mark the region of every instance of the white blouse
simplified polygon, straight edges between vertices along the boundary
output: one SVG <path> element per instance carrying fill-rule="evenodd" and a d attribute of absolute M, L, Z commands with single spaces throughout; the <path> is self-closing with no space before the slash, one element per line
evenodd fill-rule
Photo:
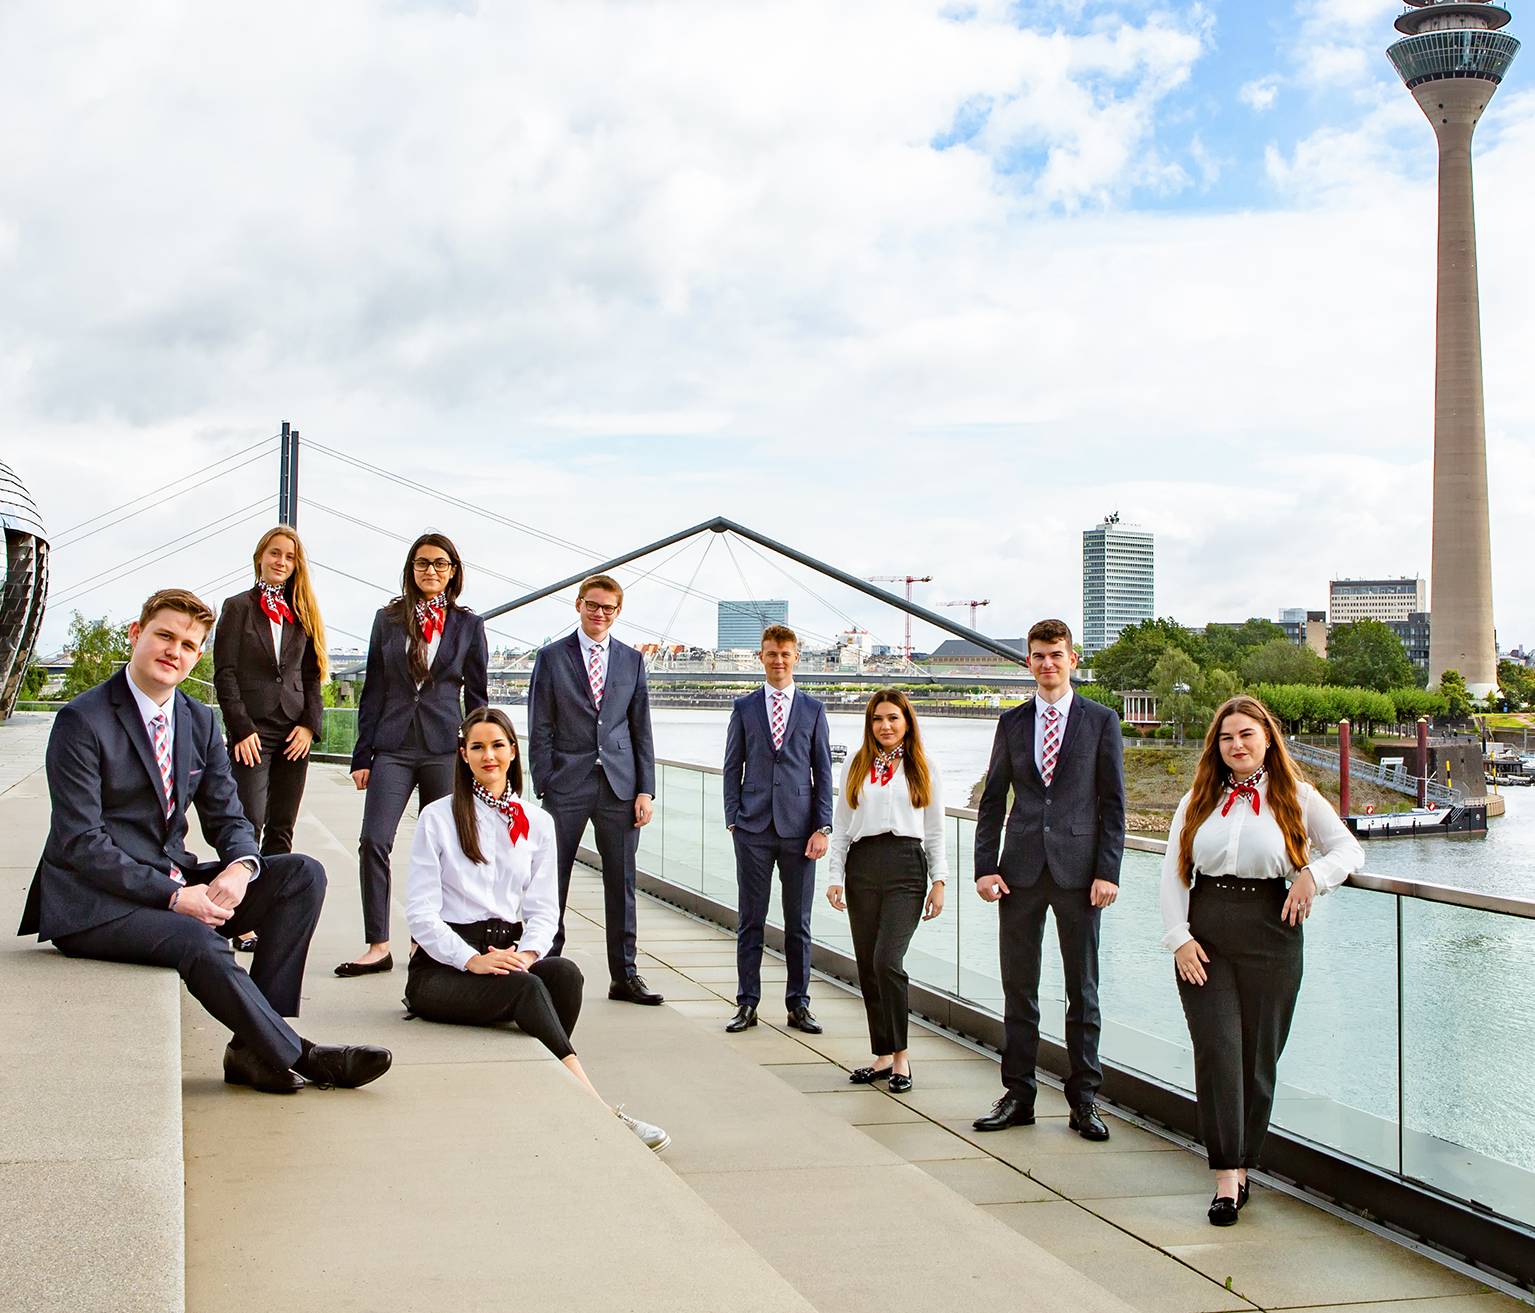
<path fill-rule="evenodd" d="M 523 804 L 530 832 L 513 845 L 504 819 L 482 803 L 475 804 L 481 848 L 488 862 L 472 863 L 462 852 L 452 811 L 451 795 L 431 803 L 419 813 L 411 850 L 405 911 L 412 939 L 438 961 L 462 970 L 477 952 L 448 926 L 495 918 L 524 924 L 518 948 L 544 956 L 552 946 L 559 915 L 555 834 L 552 818 L 539 807 Z"/>
<path fill-rule="evenodd" d="M 847 856 L 852 844 L 860 839 L 888 833 L 922 840 L 927 860 L 930 882 L 947 879 L 947 854 L 941 776 L 935 763 L 928 761 L 932 802 L 920 811 L 912 806 L 902 760 L 898 761 L 891 779 L 883 786 L 864 780 L 857 809 L 848 805 L 848 783 L 851 760 L 844 770 L 841 788 L 837 798 L 828 853 L 829 884 L 843 886 Z"/>
<path fill-rule="evenodd" d="M 1280 829 L 1268 805 L 1266 778 L 1259 782 L 1260 812 L 1254 816 L 1250 799 L 1239 797 L 1225 817 L 1220 814 L 1229 790 L 1214 811 L 1202 822 L 1192 842 L 1195 880 L 1201 875 L 1292 880 L 1297 873 L 1291 866 Z M 1320 897 L 1343 883 L 1350 874 L 1362 870 L 1365 861 L 1360 844 L 1325 798 L 1308 782 L 1300 781 L 1297 788 L 1311 854 L 1308 866 Z M 1162 869 L 1160 900 L 1164 927 L 1163 946 L 1174 951 L 1193 937 L 1189 930 L 1190 889 L 1182 881 L 1178 865 L 1182 831 L 1190 794 L 1182 796 L 1173 819 Z"/>

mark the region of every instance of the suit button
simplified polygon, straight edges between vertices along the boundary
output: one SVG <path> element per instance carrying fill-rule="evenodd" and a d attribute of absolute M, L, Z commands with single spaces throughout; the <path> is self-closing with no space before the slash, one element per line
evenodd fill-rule
<path fill-rule="evenodd" d="M 274 678 L 274 682 L 279 684 L 283 683 L 281 673 Z"/>
<path fill-rule="evenodd" d="M 1051 826 L 1047 823 L 1043 828 L 1046 833 L 1050 832 Z"/>

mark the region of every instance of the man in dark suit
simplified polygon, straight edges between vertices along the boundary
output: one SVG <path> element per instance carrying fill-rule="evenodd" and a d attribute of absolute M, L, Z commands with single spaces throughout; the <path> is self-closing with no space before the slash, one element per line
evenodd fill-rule
<path fill-rule="evenodd" d="M 796 634 L 786 626 L 774 624 L 763 632 L 759 654 L 766 676 L 766 687 L 735 700 L 729 724 L 723 770 L 725 820 L 734 840 L 738 886 L 738 1011 L 725 1030 L 737 1033 L 757 1024 L 764 931 L 775 863 L 779 871 L 787 963 L 786 1004 L 789 1026 L 817 1035 L 823 1029 L 810 1010 L 811 912 L 815 881 L 815 861 L 827 852 L 833 809 L 829 727 L 823 703 L 794 687 L 793 672 L 799 654 Z"/>
<path fill-rule="evenodd" d="M 1067 997 L 1066 1036 L 1071 1068 L 1065 1088 L 1072 1128 L 1088 1140 L 1105 1141 L 1110 1135 L 1094 1104 L 1103 1079 L 1099 1063 L 1098 945 L 1100 912 L 1116 900 L 1124 842 L 1125 813 L 1121 728 L 1113 710 L 1072 693 L 1070 677 L 1078 662 L 1068 625 L 1059 620 L 1044 620 L 1028 632 L 1028 662 L 1039 689 L 1032 700 L 1000 717 L 977 819 L 974 868 L 979 896 L 999 905 L 999 944 L 1004 1000 L 1003 1098 L 973 1125 L 983 1132 L 1034 1123 L 1040 1011 L 1038 993 L 1045 912 L 1054 913 L 1063 964 Z M 1015 800 L 1003 826 L 1010 791 Z"/>
<path fill-rule="evenodd" d="M 298 1015 L 304 963 L 324 897 L 325 874 L 318 861 L 296 854 L 259 858 L 253 832 L 241 811 L 222 736 L 210 709 L 176 690 L 199 660 L 214 613 L 192 593 L 174 588 L 151 595 L 128 634 L 133 648 L 128 667 L 59 710 L 45 757 L 52 809 L 50 828 L 18 932 L 54 942 L 66 955 L 175 968 L 199 1002 L 234 1034 L 223 1059 L 225 1081 L 275 1093 L 295 1092 L 308 1080 L 331 1086 L 358 1087 L 382 1075 L 392 1062 L 388 1050 L 369 1046 L 317 1046 L 297 1035 L 283 1018 Z M 186 846 L 190 805 L 220 859 L 203 864 Z M 249 976 L 237 965 L 228 938 L 251 931 L 260 932 Z"/>
<path fill-rule="evenodd" d="M 559 956 L 565 939 L 564 917 L 573 863 L 587 823 L 592 823 L 602 864 L 610 999 L 658 1006 L 664 998 L 650 989 L 636 971 L 636 858 L 639 829 L 650 822 L 655 788 L 654 752 L 644 663 L 639 651 L 610 637 L 610 630 L 622 607 L 623 589 L 611 576 L 595 575 L 580 583 L 576 605 L 581 624 L 577 632 L 538 651 L 530 680 L 529 756 L 535 792 L 555 821 L 559 870 L 560 924 L 549 956 Z"/>

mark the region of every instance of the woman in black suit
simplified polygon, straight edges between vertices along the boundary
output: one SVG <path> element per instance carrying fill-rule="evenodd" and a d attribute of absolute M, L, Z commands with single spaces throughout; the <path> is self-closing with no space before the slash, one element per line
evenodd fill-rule
<path fill-rule="evenodd" d="M 460 721 L 468 712 L 488 704 L 488 649 L 483 620 L 456 603 L 464 582 L 461 558 L 447 536 L 429 532 L 416 539 L 405 560 L 401 594 L 376 614 L 368 649 L 365 680 L 359 704 L 357 738 L 351 765 L 356 788 L 367 791 L 360 841 L 360 877 L 366 949 L 360 957 L 336 967 L 338 976 L 364 975 L 393 969 L 389 938 L 391 869 L 390 857 L 397 827 L 414 788 L 420 809 L 452 792 Z"/>

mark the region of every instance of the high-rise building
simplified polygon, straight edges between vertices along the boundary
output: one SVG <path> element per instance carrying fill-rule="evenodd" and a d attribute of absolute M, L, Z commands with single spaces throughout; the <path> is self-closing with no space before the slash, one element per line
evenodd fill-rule
<path fill-rule="evenodd" d="M 1298 646 L 1305 645 L 1324 658 L 1327 654 L 1327 627 L 1325 611 L 1302 608 L 1285 608 L 1279 614 L 1278 623 L 1290 641 Z"/>
<path fill-rule="evenodd" d="M 1117 512 L 1083 533 L 1082 597 L 1083 614 L 1082 649 L 1089 657 L 1113 643 L 1123 629 L 1154 617 L 1154 536 L 1150 531 L 1121 523 Z"/>
<path fill-rule="evenodd" d="M 1432 684 L 1448 669 L 1459 670 L 1473 696 L 1484 696 L 1496 688 L 1496 654 L 1493 622 L 1483 380 L 1471 147 L 1474 128 L 1519 49 L 1519 41 L 1498 31 L 1511 20 L 1508 10 L 1487 0 L 1405 0 L 1409 8 L 1394 21 L 1403 38 L 1389 46 L 1388 57 L 1431 124 L 1438 143 L 1438 211 L 1432 570 L 1433 617 L 1429 677 Z"/>
<path fill-rule="evenodd" d="M 1414 612 L 1404 620 L 1388 622 L 1391 629 L 1397 634 L 1409 659 L 1415 667 L 1425 670 L 1429 669 L 1432 634 L 1431 614 L 1424 612 Z"/>
<path fill-rule="evenodd" d="M 13 710 L 41 628 L 48 588 L 49 542 L 34 501 L 10 467 L 0 461 L 0 535 L 4 545 L 3 573 L 0 577 L 0 721 L 8 717 Z"/>
<path fill-rule="evenodd" d="M 716 651 L 745 650 L 757 651 L 760 647 L 762 631 L 770 625 L 788 623 L 788 601 L 779 599 L 758 600 L 722 600 L 718 602 Z"/>
<path fill-rule="evenodd" d="M 1328 619 L 1331 626 L 1370 619 L 1388 623 L 1406 621 L 1409 615 L 1426 611 L 1426 584 L 1422 578 L 1397 577 L 1380 579 L 1337 579 L 1330 581 Z"/>

